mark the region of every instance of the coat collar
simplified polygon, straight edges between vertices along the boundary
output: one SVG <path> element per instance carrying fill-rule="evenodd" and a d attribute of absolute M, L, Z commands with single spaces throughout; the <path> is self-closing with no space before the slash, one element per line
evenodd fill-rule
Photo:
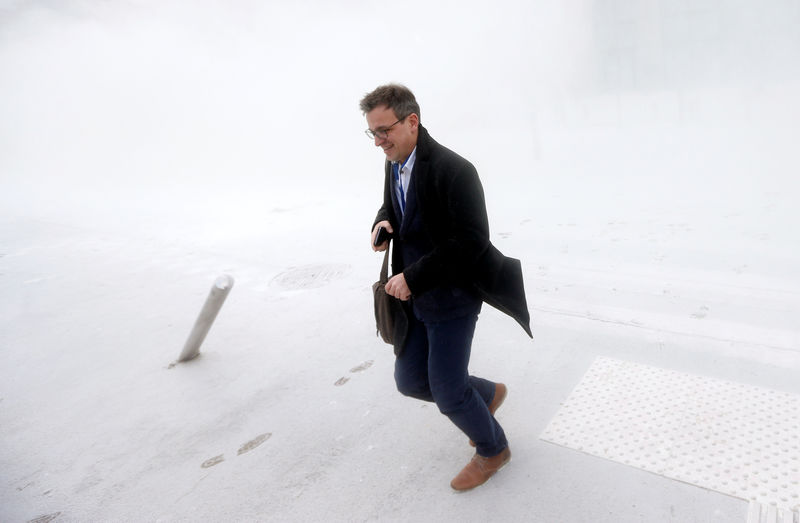
<path fill-rule="evenodd" d="M 420 124 L 418 128 L 417 148 L 416 159 L 418 161 L 422 159 L 425 160 L 429 159 L 431 145 L 435 143 L 428 132 L 427 129 Z"/>
<path fill-rule="evenodd" d="M 418 201 L 420 197 L 420 191 L 424 191 L 425 183 L 429 172 L 431 149 L 436 143 L 430 136 L 427 130 L 420 124 L 418 128 L 418 133 L 416 155 L 414 167 L 412 174 L 413 181 L 412 185 Z"/>

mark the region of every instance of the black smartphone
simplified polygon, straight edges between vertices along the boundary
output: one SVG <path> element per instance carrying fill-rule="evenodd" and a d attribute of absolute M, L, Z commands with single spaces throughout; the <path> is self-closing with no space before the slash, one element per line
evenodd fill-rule
<path fill-rule="evenodd" d="M 375 237 L 374 246 L 379 246 L 385 242 L 385 241 L 389 240 L 391 236 L 389 232 L 382 226 L 378 228 L 377 233 Z"/>

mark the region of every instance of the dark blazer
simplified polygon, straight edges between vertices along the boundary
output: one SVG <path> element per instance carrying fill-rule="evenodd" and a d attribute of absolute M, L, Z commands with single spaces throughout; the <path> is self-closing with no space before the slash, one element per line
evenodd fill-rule
<path fill-rule="evenodd" d="M 520 261 L 506 257 L 491 244 L 483 189 L 476 170 L 470 162 L 433 140 L 424 127 L 420 124 L 417 142 L 416 157 L 409 189 L 414 191 L 417 209 L 421 215 L 423 226 L 433 246 L 432 250 L 406 268 L 403 263 L 402 251 L 401 222 L 394 208 L 391 163 L 387 161 L 385 165 L 384 201 L 373 224 L 388 219 L 395 232 L 392 271 L 394 275 L 403 272 L 413 298 L 442 285 L 449 285 L 471 289 L 485 302 L 514 318 L 523 328 L 528 335 L 532 337 Z M 405 337 L 403 332 L 399 338 L 402 347 Z"/>

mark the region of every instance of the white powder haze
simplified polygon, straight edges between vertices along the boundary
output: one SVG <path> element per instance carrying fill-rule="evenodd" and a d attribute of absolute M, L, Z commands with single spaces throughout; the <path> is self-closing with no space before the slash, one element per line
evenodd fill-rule
<path fill-rule="evenodd" d="M 800 162 L 797 155 L 800 114 L 800 7 L 796 1 L 618 2 L 182 2 L 0 1 L 0 521 L 59 520 L 481 521 L 745 521 L 744 502 L 548 445 L 537 438 L 596 356 L 601 355 L 798 394 L 800 282 Z M 431 406 L 403 398 L 393 388 L 391 350 L 375 339 L 369 291 L 381 263 L 366 243 L 382 190 L 382 155 L 365 136 L 358 101 L 365 92 L 392 80 L 414 89 L 431 136 L 473 161 L 483 179 L 494 244 L 523 263 L 535 341 L 529 341 L 514 323 L 486 306 L 478 325 L 472 359 L 474 372 L 509 384 L 510 398 L 498 415 L 510 439 L 514 461 L 487 485 L 467 495 L 450 495 L 449 482 L 471 455 L 465 439 Z M 195 361 L 170 369 L 211 285 L 221 272 L 237 281 Z"/>

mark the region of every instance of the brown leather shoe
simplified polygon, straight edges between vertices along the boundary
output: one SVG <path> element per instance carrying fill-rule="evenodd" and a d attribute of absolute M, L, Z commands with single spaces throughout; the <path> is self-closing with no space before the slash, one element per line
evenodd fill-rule
<path fill-rule="evenodd" d="M 495 413 L 505 400 L 508 391 L 506 385 L 498 382 L 495 386 L 495 393 L 491 403 L 488 407 L 490 414 L 494 416 Z M 477 445 L 470 439 L 469 443 L 473 448 Z"/>
<path fill-rule="evenodd" d="M 463 491 L 471 489 L 483 484 L 501 468 L 507 464 L 511 459 L 511 455 L 509 447 L 507 447 L 497 455 L 492 457 L 485 457 L 475 454 L 472 459 L 451 482 L 451 486 L 454 490 Z"/>

